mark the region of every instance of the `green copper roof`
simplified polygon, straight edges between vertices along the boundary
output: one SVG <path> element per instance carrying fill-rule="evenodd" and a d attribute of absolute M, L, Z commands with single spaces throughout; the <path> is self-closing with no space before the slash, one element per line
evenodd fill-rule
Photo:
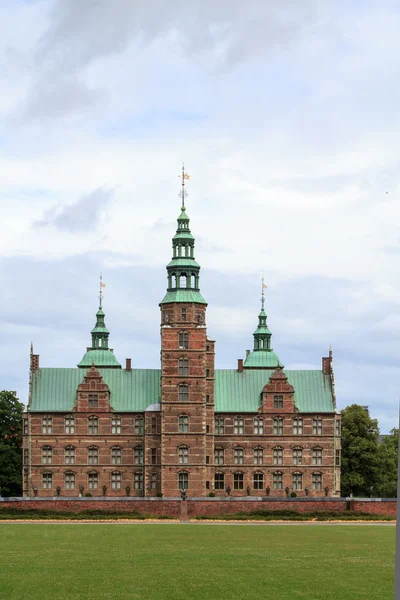
<path fill-rule="evenodd" d="M 270 330 L 269 330 L 267 326 L 258 326 L 253 335 L 264 334 L 264 335 L 267 334 L 272 335 Z"/>
<path fill-rule="evenodd" d="M 111 405 L 117 412 L 131 412 L 144 411 L 148 406 L 160 402 L 160 370 L 142 369 L 134 369 L 128 373 L 125 369 L 100 369 L 98 369 L 111 390 Z M 241 372 L 234 370 L 215 370 L 215 412 L 256 413 L 260 404 L 260 395 L 264 386 L 269 380 L 272 371 L 254 369 Z M 85 370 L 76 368 L 72 369 L 41 368 L 32 374 L 32 398 L 30 408 L 31 412 L 70 412 L 75 403 L 77 386 L 83 381 Z M 317 370 L 307 370 L 297 371 L 285 370 L 289 383 L 294 386 L 296 407 L 303 413 L 316 412 L 334 412 L 334 408 L 330 377 Z"/>
<path fill-rule="evenodd" d="M 97 367 L 114 367 L 121 368 L 120 364 L 111 350 L 107 349 L 91 349 L 86 352 L 84 356 L 78 365 L 78 367 L 90 367 L 93 363 Z"/>
<path fill-rule="evenodd" d="M 191 303 L 191 302 L 203 304 L 207 304 L 200 293 L 201 292 L 196 291 L 183 289 L 179 289 L 179 290 L 167 292 L 160 304 L 165 304 L 169 303 L 180 302 Z"/>
<path fill-rule="evenodd" d="M 194 240 L 194 238 L 192 234 L 191 234 L 189 230 L 178 230 L 176 234 L 174 235 L 172 239 L 174 240 L 178 240 L 185 239 Z"/>
<path fill-rule="evenodd" d="M 187 214 L 186 213 L 186 209 L 187 208 L 183 207 L 181 208 L 181 212 L 178 218 L 178 222 L 181 221 L 188 221 L 190 220 Z"/>
<path fill-rule="evenodd" d="M 173 258 L 167 266 L 167 268 L 170 267 L 178 266 L 187 267 L 200 268 L 200 266 L 194 259 L 182 257 L 175 257 L 177 258 Z"/>
<path fill-rule="evenodd" d="M 95 326 L 91 331 L 91 333 L 109 333 L 109 330 L 105 327 Z"/>
<path fill-rule="evenodd" d="M 247 357 L 244 362 L 244 367 L 263 368 L 274 368 L 278 366 L 283 366 L 280 362 L 279 358 L 276 353 L 271 350 L 258 350 L 250 353 Z"/>

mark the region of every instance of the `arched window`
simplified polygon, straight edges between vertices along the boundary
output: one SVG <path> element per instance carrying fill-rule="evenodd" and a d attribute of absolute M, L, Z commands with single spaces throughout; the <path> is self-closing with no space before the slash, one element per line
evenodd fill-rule
<path fill-rule="evenodd" d="M 322 435 L 322 418 L 318 417 L 317 417 L 313 419 L 313 435 Z"/>
<path fill-rule="evenodd" d="M 293 490 L 302 490 L 303 486 L 303 476 L 301 472 L 296 472 L 292 474 L 292 484 Z"/>
<path fill-rule="evenodd" d="M 42 447 L 42 464 L 52 464 L 52 450 L 51 446 L 46 446 Z"/>
<path fill-rule="evenodd" d="M 215 435 L 225 434 L 224 433 L 224 417 L 220 416 L 216 416 L 215 419 Z"/>
<path fill-rule="evenodd" d="M 65 464 L 75 464 L 75 448 L 72 446 L 67 446 L 65 449 Z"/>
<path fill-rule="evenodd" d="M 134 463 L 137 465 L 142 465 L 143 463 L 143 446 L 136 446 L 134 449 Z"/>
<path fill-rule="evenodd" d="M 70 471 L 69 471 L 65 473 L 65 489 L 70 490 L 76 489 L 75 488 L 75 473 Z"/>
<path fill-rule="evenodd" d="M 52 473 L 50 472 L 45 472 L 43 473 L 42 474 L 42 488 L 45 489 L 52 489 Z"/>
<path fill-rule="evenodd" d="M 141 416 L 137 416 L 134 420 L 134 431 L 136 435 L 143 435 L 144 431 L 143 421 L 143 417 Z"/>
<path fill-rule="evenodd" d="M 189 374 L 189 360 L 186 358 L 180 358 L 178 362 L 178 370 L 179 376 L 188 376 Z"/>
<path fill-rule="evenodd" d="M 88 473 L 88 486 L 89 490 L 97 490 L 98 488 L 98 473 L 94 471 L 92 471 Z"/>
<path fill-rule="evenodd" d="M 178 487 L 181 491 L 182 489 L 187 490 L 189 487 L 189 473 L 185 471 L 182 471 L 178 473 Z"/>
<path fill-rule="evenodd" d="M 42 416 L 42 434 L 51 434 L 52 432 L 52 417 L 48 416 L 44 416 L 43 418 Z"/>
<path fill-rule="evenodd" d="M 88 464 L 92 465 L 93 464 L 98 464 L 98 459 L 99 451 L 97 447 L 93 446 L 92 446 L 88 448 Z"/>
<path fill-rule="evenodd" d="M 188 464 L 189 454 L 189 448 L 186 446 L 180 446 L 178 449 L 178 460 L 179 464 Z"/>
<path fill-rule="evenodd" d="M 112 464 L 121 464 L 122 455 L 122 451 L 120 447 L 115 447 L 111 448 L 111 460 Z"/>
<path fill-rule="evenodd" d="M 242 465 L 244 460 L 244 451 L 242 447 L 238 447 L 234 448 L 234 464 L 238 465 Z"/>
<path fill-rule="evenodd" d="M 273 449 L 273 464 L 276 465 L 282 465 L 283 463 L 283 448 L 279 446 L 278 446 Z"/>
<path fill-rule="evenodd" d="M 275 417 L 273 421 L 274 427 L 274 435 L 283 435 L 283 418 L 279 417 Z"/>
<path fill-rule="evenodd" d="M 312 472 L 312 489 L 316 491 L 318 491 L 322 490 L 322 473 L 318 472 L 314 472 L 313 474 Z"/>
<path fill-rule="evenodd" d="M 179 337 L 178 341 L 179 345 L 179 348 L 184 349 L 188 349 L 189 347 L 189 334 L 186 332 L 179 332 L 178 337 Z"/>
<path fill-rule="evenodd" d="M 185 433 L 189 432 L 189 416 L 187 415 L 181 415 L 178 417 L 178 421 L 179 433 Z"/>
<path fill-rule="evenodd" d="M 217 472 L 215 473 L 214 482 L 214 489 L 217 490 L 224 490 L 225 488 L 224 472 Z"/>
<path fill-rule="evenodd" d="M 120 489 L 121 489 L 122 476 L 120 472 L 116 471 L 113 471 L 111 475 L 111 488 L 115 490 Z"/>
<path fill-rule="evenodd" d="M 262 472 L 255 472 L 253 475 L 253 486 L 255 490 L 263 490 L 264 486 L 264 476 Z"/>
<path fill-rule="evenodd" d="M 314 447 L 312 451 L 312 461 L 313 465 L 322 465 L 322 448 L 318 447 Z"/>
<path fill-rule="evenodd" d="M 283 488 L 283 473 L 279 471 L 277 471 L 273 473 L 273 489 L 276 490 L 282 490 Z"/>
<path fill-rule="evenodd" d="M 259 447 L 257 447 L 253 449 L 253 454 L 254 464 L 257 465 L 262 465 L 263 463 L 263 448 Z"/>
<path fill-rule="evenodd" d="M 98 434 L 98 418 L 94 416 L 92 416 L 88 418 L 88 434 Z"/>
<path fill-rule="evenodd" d="M 303 419 L 300 417 L 294 417 L 293 422 L 293 434 L 296 435 L 302 435 L 303 431 Z"/>
<path fill-rule="evenodd" d="M 75 432 L 75 424 L 74 417 L 70 415 L 67 415 L 65 418 L 65 433 L 68 434 L 74 434 Z"/>
<path fill-rule="evenodd" d="M 234 418 L 234 434 L 243 434 L 244 432 L 244 421 L 243 417 L 239 416 L 238 416 Z"/>
<path fill-rule="evenodd" d="M 264 432 L 263 421 L 262 417 L 255 417 L 254 420 L 254 434 L 258 435 L 262 435 Z"/>
<path fill-rule="evenodd" d="M 301 447 L 296 447 L 292 449 L 293 457 L 293 464 L 296 465 L 301 465 L 303 456 L 302 453 L 303 451 Z"/>
<path fill-rule="evenodd" d="M 219 465 L 220 466 L 224 464 L 224 449 L 221 447 L 216 447 L 214 451 L 214 461 L 215 465 Z"/>
<path fill-rule="evenodd" d="M 179 394 L 179 401 L 182 402 L 187 402 L 189 399 L 189 386 L 186 384 L 179 384 L 178 388 Z"/>
<path fill-rule="evenodd" d="M 143 473 L 142 471 L 138 471 L 134 473 L 134 489 L 137 490 L 142 490 L 143 488 Z"/>
<path fill-rule="evenodd" d="M 244 476 L 242 472 L 235 472 L 234 475 L 234 489 L 237 490 L 243 490 L 244 484 Z"/>
<path fill-rule="evenodd" d="M 112 434 L 120 434 L 121 432 L 121 426 L 122 420 L 121 422 L 121 417 L 114 415 L 113 414 L 112 421 Z"/>

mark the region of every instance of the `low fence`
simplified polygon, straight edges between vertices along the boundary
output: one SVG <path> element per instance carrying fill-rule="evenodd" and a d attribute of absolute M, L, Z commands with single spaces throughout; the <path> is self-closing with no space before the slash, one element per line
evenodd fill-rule
<path fill-rule="evenodd" d="M 288 509 L 301 513 L 314 511 L 357 512 L 371 513 L 376 515 L 391 516 L 396 515 L 397 499 L 365 498 L 286 498 L 252 497 L 201 498 L 189 497 L 186 501 L 187 516 L 191 518 L 205 516 L 209 517 L 262 510 L 270 511 Z M 117 511 L 123 513 L 135 511 L 144 514 L 157 516 L 180 517 L 182 500 L 178 497 L 170 498 L 143 498 L 139 497 L 109 498 L 105 497 L 77 498 L 66 497 L 42 498 L 38 497 L 26 498 L 0 498 L 0 511 L 9 508 L 17 508 L 28 511 L 32 510 L 52 510 L 62 512 L 81 512 L 87 510 Z"/>

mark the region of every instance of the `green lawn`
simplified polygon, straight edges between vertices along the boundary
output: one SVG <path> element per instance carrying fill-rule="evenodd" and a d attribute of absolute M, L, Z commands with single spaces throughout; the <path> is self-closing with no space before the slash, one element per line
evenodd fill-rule
<path fill-rule="evenodd" d="M 92 600 L 96 599 L 141 600 L 290 600 L 393 600 L 395 527 L 373 526 L 286 526 L 131 524 L 106 525 L 53 524 L 0 524 L 0 600 Z"/>

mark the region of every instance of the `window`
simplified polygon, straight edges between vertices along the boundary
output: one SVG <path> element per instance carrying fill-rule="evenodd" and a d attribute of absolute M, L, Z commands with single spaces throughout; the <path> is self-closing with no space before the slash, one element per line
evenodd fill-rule
<path fill-rule="evenodd" d="M 189 450 L 187 446 L 180 446 L 178 449 L 178 460 L 179 464 L 188 464 Z"/>
<path fill-rule="evenodd" d="M 44 446 L 42 449 L 42 464 L 51 464 L 52 462 L 52 448 L 49 446 Z"/>
<path fill-rule="evenodd" d="M 98 434 L 98 418 L 93 416 L 88 418 L 88 433 L 91 434 Z"/>
<path fill-rule="evenodd" d="M 155 473 L 151 473 L 151 489 L 157 489 L 157 474 Z"/>
<path fill-rule="evenodd" d="M 143 473 L 138 471 L 139 472 L 135 472 L 134 477 L 134 489 L 137 490 L 142 490 L 143 488 Z"/>
<path fill-rule="evenodd" d="M 180 358 L 178 362 L 178 370 L 179 376 L 185 376 L 189 375 L 189 360 L 186 358 Z"/>
<path fill-rule="evenodd" d="M 23 456 L 23 463 L 24 465 L 28 465 L 29 463 L 29 451 L 28 449 L 24 449 Z"/>
<path fill-rule="evenodd" d="M 283 419 L 279 417 L 275 417 L 273 422 L 274 424 L 274 435 L 282 435 L 283 433 Z"/>
<path fill-rule="evenodd" d="M 263 449 L 260 447 L 255 447 L 253 451 L 254 464 L 257 465 L 262 465 L 263 463 Z"/>
<path fill-rule="evenodd" d="M 336 421 L 336 436 L 340 437 L 341 435 L 341 422 L 338 418 Z"/>
<path fill-rule="evenodd" d="M 23 422 L 23 427 L 24 435 L 27 435 L 29 431 L 28 424 L 28 419 L 24 419 Z"/>
<path fill-rule="evenodd" d="M 274 408 L 283 408 L 284 405 L 283 400 L 283 395 L 274 395 L 274 399 L 273 404 Z"/>
<path fill-rule="evenodd" d="M 51 489 L 52 487 L 52 473 L 51 473 L 46 472 L 42 474 L 42 488 L 45 489 Z"/>
<path fill-rule="evenodd" d="M 206 427 L 206 433 L 209 433 L 210 431 L 210 425 L 207 424 Z"/>
<path fill-rule="evenodd" d="M 321 435 L 322 433 L 322 419 L 318 417 L 313 419 L 313 434 L 316 435 Z"/>
<path fill-rule="evenodd" d="M 217 435 L 224 434 L 224 418 L 221 416 L 217 416 L 215 419 L 215 434 Z"/>
<path fill-rule="evenodd" d="M 142 465 L 143 463 L 143 447 L 141 446 L 136 446 L 134 449 L 134 464 L 138 465 Z"/>
<path fill-rule="evenodd" d="M 75 464 L 75 448 L 72 446 L 67 446 L 65 449 L 65 464 Z"/>
<path fill-rule="evenodd" d="M 335 464 L 336 466 L 340 466 L 341 464 L 341 454 L 340 449 L 336 449 L 335 452 Z"/>
<path fill-rule="evenodd" d="M 215 473 L 214 484 L 214 489 L 217 490 L 224 490 L 225 485 L 224 484 L 224 473 L 220 472 L 216 472 L 218 473 Z"/>
<path fill-rule="evenodd" d="M 322 490 L 322 474 L 320 473 L 313 473 L 312 476 L 312 489 L 316 491 L 318 491 Z"/>
<path fill-rule="evenodd" d="M 189 334 L 185 332 L 180 332 L 179 335 L 179 348 L 189 349 Z"/>
<path fill-rule="evenodd" d="M 113 447 L 111 450 L 111 460 L 112 464 L 121 464 L 122 452 L 121 448 L 119 447 Z"/>
<path fill-rule="evenodd" d="M 179 401 L 182 402 L 187 402 L 189 399 L 189 386 L 186 384 L 180 384 L 179 387 Z"/>
<path fill-rule="evenodd" d="M 155 448 L 151 448 L 151 464 L 153 465 L 157 464 L 157 449 Z"/>
<path fill-rule="evenodd" d="M 112 419 L 112 434 L 120 434 L 121 432 L 121 417 L 117 416 L 113 416 Z"/>
<path fill-rule="evenodd" d="M 178 421 L 179 433 L 185 433 L 189 432 L 189 416 L 185 415 L 181 415 L 180 417 L 179 415 Z"/>
<path fill-rule="evenodd" d="M 209 464 L 209 457 L 207 454 L 206 459 L 206 464 Z"/>
<path fill-rule="evenodd" d="M 189 474 L 186 472 L 182 471 L 178 473 L 178 485 L 179 489 L 182 489 L 187 490 L 189 486 Z"/>
<path fill-rule="evenodd" d="M 66 472 L 65 475 L 65 487 L 67 490 L 71 490 L 75 489 L 75 473 L 71 472 Z"/>
<path fill-rule="evenodd" d="M 68 434 L 74 434 L 75 432 L 75 421 L 73 416 L 66 416 L 65 419 L 65 433 Z"/>
<path fill-rule="evenodd" d="M 185 307 L 181 309 L 181 319 L 182 321 L 186 321 L 187 315 L 187 310 Z"/>
<path fill-rule="evenodd" d="M 144 432 L 143 421 L 143 417 L 141 416 L 136 416 L 134 422 L 134 430 L 136 435 L 142 435 Z"/>
<path fill-rule="evenodd" d="M 256 490 L 262 490 L 264 487 L 264 477 L 262 472 L 255 472 L 253 475 L 253 488 Z"/>
<path fill-rule="evenodd" d="M 295 417 L 293 420 L 293 434 L 296 435 L 302 435 L 303 431 L 303 419 L 299 417 Z"/>
<path fill-rule="evenodd" d="M 224 452 L 223 448 L 219 447 L 216 447 L 214 453 L 214 459 L 215 465 L 223 465 L 224 463 Z"/>
<path fill-rule="evenodd" d="M 98 402 L 99 398 L 98 394 L 89 394 L 88 397 L 88 407 L 91 408 L 98 408 L 99 404 Z"/>
<path fill-rule="evenodd" d="M 151 420 L 151 432 L 152 434 L 156 434 L 157 432 L 157 421 L 156 417 L 152 417 Z"/>
<path fill-rule="evenodd" d="M 296 472 L 298 473 L 293 473 L 292 478 L 292 484 L 293 490 L 301 490 L 302 488 L 302 473 Z"/>
<path fill-rule="evenodd" d="M 234 449 L 234 464 L 238 465 L 238 464 L 242 465 L 243 464 L 244 452 L 243 448 L 239 447 L 238 447 Z"/>
<path fill-rule="evenodd" d="M 322 465 L 322 449 L 320 448 L 313 448 L 312 455 L 312 461 L 313 465 Z"/>
<path fill-rule="evenodd" d="M 273 464 L 276 465 L 282 465 L 283 463 L 283 448 L 281 447 L 275 447 L 273 450 Z"/>
<path fill-rule="evenodd" d="M 210 395 L 208 394 L 206 394 L 206 403 L 209 403 L 210 401 Z"/>
<path fill-rule="evenodd" d="M 243 472 L 235 472 L 234 475 L 234 489 L 237 490 L 243 490 L 244 482 Z"/>
<path fill-rule="evenodd" d="M 96 447 L 89 447 L 88 450 L 88 464 L 98 464 L 98 448 Z"/>
<path fill-rule="evenodd" d="M 243 434 L 244 432 L 244 421 L 242 417 L 239 416 L 234 419 L 234 434 Z"/>
<path fill-rule="evenodd" d="M 258 435 L 262 435 L 264 433 L 263 420 L 261 417 L 256 417 L 254 420 L 254 434 Z"/>
<path fill-rule="evenodd" d="M 206 370 L 206 377 L 209 378 L 210 376 L 210 370 L 208 367 Z"/>
<path fill-rule="evenodd" d="M 112 489 L 121 489 L 121 486 L 122 476 L 120 472 L 113 472 L 111 475 L 111 485 Z"/>
<path fill-rule="evenodd" d="M 98 489 L 98 473 L 96 472 L 90 472 L 88 475 L 88 486 L 89 490 L 94 490 Z"/>
<path fill-rule="evenodd" d="M 52 417 L 46 416 L 45 415 L 42 419 L 42 434 L 51 434 L 52 432 Z"/>
<path fill-rule="evenodd" d="M 282 490 L 283 488 L 283 473 L 278 471 L 273 473 L 273 489 L 276 490 Z"/>
<path fill-rule="evenodd" d="M 206 345 L 206 351 L 209 352 L 210 350 L 210 346 L 208 345 Z"/>
<path fill-rule="evenodd" d="M 293 449 L 293 464 L 296 465 L 301 465 L 302 463 L 302 449 L 298 447 Z"/>

